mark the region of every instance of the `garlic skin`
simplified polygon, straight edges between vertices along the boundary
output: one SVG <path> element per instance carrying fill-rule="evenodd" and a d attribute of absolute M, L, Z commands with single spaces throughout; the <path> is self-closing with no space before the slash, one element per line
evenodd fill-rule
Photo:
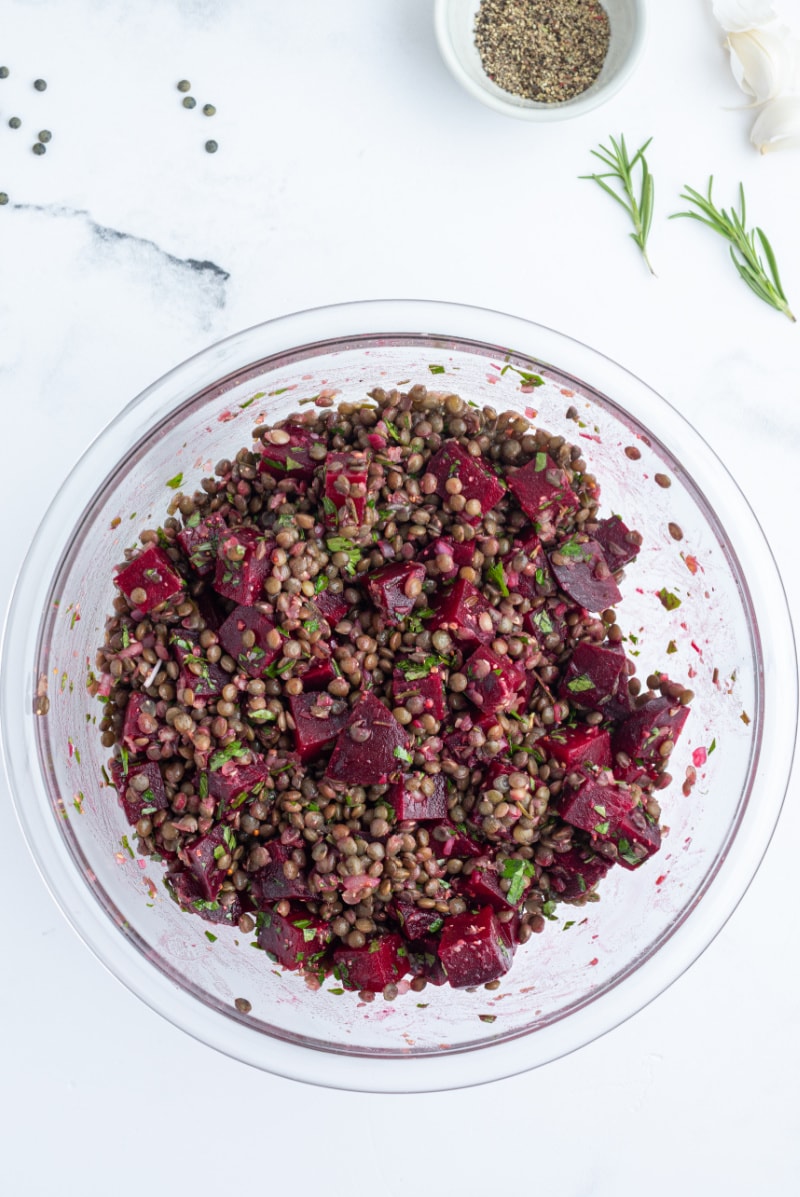
<path fill-rule="evenodd" d="M 763 107 L 751 130 L 750 139 L 754 146 L 763 154 L 785 148 L 792 148 L 800 146 L 800 95 L 786 95 L 773 99 Z"/>
<path fill-rule="evenodd" d="M 772 32 L 767 30 L 751 29 L 743 32 L 730 32 L 725 44 L 730 53 L 731 70 L 738 85 L 753 101 L 753 107 L 767 102 L 794 85 L 797 72 L 797 56 L 793 42 L 787 31 Z"/>
<path fill-rule="evenodd" d="M 756 29 L 762 29 L 778 18 L 772 0 L 713 0 L 712 7 L 714 17 L 726 33 L 738 33 Z"/>

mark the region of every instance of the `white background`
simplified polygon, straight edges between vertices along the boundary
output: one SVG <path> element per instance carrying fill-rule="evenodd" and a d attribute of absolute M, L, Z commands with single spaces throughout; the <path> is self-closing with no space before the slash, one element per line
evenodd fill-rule
<path fill-rule="evenodd" d="M 731 469 L 769 535 L 797 616 L 796 479 L 800 448 L 800 328 L 758 302 L 736 277 L 723 245 L 694 223 L 666 221 L 685 183 L 701 188 L 713 171 L 720 202 L 731 203 L 742 178 L 752 214 L 773 239 L 790 299 L 800 308 L 800 149 L 759 158 L 706 0 L 651 0 L 648 48 L 633 81 L 608 105 L 577 120 L 537 127 L 496 115 L 461 92 L 438 59 L 429 0 L 5 0 L 0 25 L 0 59 L 13 73 L 0 83 L 0 187 L 12 200 L 0 213 L 0 410 L 2 417 L 0 608 L 44 509 L 77 457 L 106 422 L 153 378 L 214 339 L 280 313 L 335 301 L 393 296 L 455 300 L 513 312 L 582 339 L 638 374 L 686 414 Z M 4 1192 L 14 1194 L 229 1191 L 232 1186 L 306 1194 L 345 1189 L 400 1195 L 412 1187 L 459 1194 L 556 1192 L 565 1196 L 794 1193 L 800 1164 L 800 1014 L 797 918 L 798 781 L 796 777 L 766 861 L 736 914 L 698 963 L 650 1007 L 600 1041 L 531 1074 L 471 1091 L 405 1098 L 336 1093 L 285 1082 L 225 1059 L 166 1024 L 112 979 L 66 926 L 29 859 L 4 788 L 0 794 L 4 910 L 0 1002 L 0 1149 Z M 590 147 L 620 131 L 636 146 L 649 135 L 658 202 L 650 249 L 659 278 L 649 277 L 627 235 L 623 214 L 581 175 L 591 168 Z M 32 135 L 47 126 L 54 135 L 44 159 L 32 156 Z M 174 83 L 189 77 L 199 107 L 185 112 Z M 181 259 L 209 260 L 230 276 L 188 268 Z M 782 8 L 800 33 L 800 3 L 788 0 Z M 215 157 L 201 148 L 211 135 L 221 144 Z M 213 120 L 199 112 L 206 100 L 219 108 Z M 38 75 L 50 84 L 41 95 L 30 84 Z"/>

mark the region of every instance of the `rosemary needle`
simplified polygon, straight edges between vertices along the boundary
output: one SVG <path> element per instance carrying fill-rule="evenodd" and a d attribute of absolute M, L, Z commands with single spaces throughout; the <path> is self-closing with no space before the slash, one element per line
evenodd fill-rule
<path fill-rule="evenodd" d="M 653 139 L 648 139 L 630 159 L 624 136 L 620 135 L 619 141 L 610 136 L 611 148 L 602 145 L 591 153 L 609 168 L 607 172 L 593 174 L 579 177 L 594 181 L 626 210 L 635 228 L 629 235 L 637 245 L 651 273 L 655 274 L 647 253 L 647 241 L 652 222 L 654 197 L 654 183 L 644 154 Z M 634 171 L 638 164 L 640 168 L 640 180 L 638 192 L 634 181 Z M 617 180 L 617 190 L 605 181 L 609 179 Z"/>
<path fill-rule="evenodd" d="M 796 321 L 783 290 L 773 249 L 763 230 L 757 227 L 748 232 L 746 228 L 746 207 L 743 185 L 739 183 L 740 211 L 715 208 L 712 198 L 713 175 L 708 182 L 707 197 L 702 195 L 687 185 L 680 196 L 698 210 L 673 213 L 670 218 L 688 217 L 706 225 L 728 241 L 730 256 L 741 278 L 759 298 L 787 316 L 792 322 Z M 760 256 L 756 243 L 756 236 L 767 260 L 768 272 Z"/>

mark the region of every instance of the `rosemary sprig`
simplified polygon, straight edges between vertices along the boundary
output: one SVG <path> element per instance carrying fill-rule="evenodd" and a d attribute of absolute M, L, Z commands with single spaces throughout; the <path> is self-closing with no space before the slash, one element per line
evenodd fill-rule
<path fill-rule="evenodd" d="M 670 218 L 688 217 L 708 226 L 729 242 L 730 256 L 741 278 L 759 298 L 787 316 L 792 322 L 796 321 L 783 290 L 773 249 L 763 230 L 757 227 L 748 232 L 746 228 L 746 208 L 743 184 L 739 184 L 740 212 L 715 207 L 712 197 L 713 175 L 708 182 L 707 197 L 687 185 L 680 197 L 699 210 L 673 213 Z M 766 257 L 769 273 L 765 269 L 756 244 L 756 236 Z"/>
<path fill-rule="evenodd" d="M 654 198 L 654 183 L 644 154 L 653 139 L 649 138 L 630 159 L 624 138 L 622 134 L 618 141 L 610 136 L 611 149 L 602 145 L 591 153 L 610 169 L 606 172 L 593 174 L 579 177 L 594 181 L 626 210 L 634 226 L 634 232 L 629 234 L 639 248 L 651 273 L 655 274 L 647 253 L 647 241 L 652 222 Z M 634 171 L 638 164 L 641 168 L 638 195 L 634 179 Z M 606 182 L 607 179 L 616 179 L 619 186 L 617 190 Z"/>

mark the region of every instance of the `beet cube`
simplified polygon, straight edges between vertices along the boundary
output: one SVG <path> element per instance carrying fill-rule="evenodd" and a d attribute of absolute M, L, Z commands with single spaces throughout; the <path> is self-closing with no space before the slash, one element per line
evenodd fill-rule
<path fill-rule="evenodd" d="M 462 486 L 460 494 L 466 501 L 477 500 L 481 506 L 481 514 L 469 517 L 461 513 L 460 518 L 471 524 L 476 524 L 498 504 L 506 490 L 489 464 L 482 456 L 473 457 L 455 438 L 444 442 L 439 450 L 428 462 L 427 472 L 437 478 L 437 495 L 445 501 L 449 497 L 446 487 L 447 480 L 457 476 Z"/>
<path fill-rule="evenodd" d="M 536 523 L 549 511 L 575 509 L 579 504 L 577 497 L 571 487 L 565 470 L 559 467 L 547 454 L 540 452 L 535 455 L 528 464 L 509 473 L 507 479 L 509 487 L 523 511 Z"/>
<path fill-rule="evenodd" d="M 589 832 L 592 837 L 608 838 L 612 824 L 633 807 L 634 797 L 629 787 L 615 781 L 610 771 L 606 771 L 601 775 L 606 784 L 601 784 L 600 778 L 586 774 L 577 788 L 566 787 L 560 794 L 557 805 L 561 816 L 565 822 Z"/>
<path fill-rule="evenodd" d="M 203 654 L 199 639 L 199 632 L 188 629 L 181 628 L 171 631 L 169 638 L 169 645 L 176 660 L 180 665 L 184 665 L 189 660 L 199 661 Z"/>
<path fill-rule="evenodd" d="M 572 727 L 567 727 L 551 733 L 539 742 L 544 750 L 569 772 L 575 769 L 582 764 L 592 764 L 602 767 L 612 766 L 609 732 L 604 729 L 582 725 Z"/>
<path fill-rule="evenodd" d="M 155 718 L 156 704 L 140 691 L 132 691 L 129 696 L 125 712 L 122 734 L 122 742 L 128 750 L 135 755 L 142 755 L 150 745 L 157 742 L 158 723 Z"/>
<path fill-rule="evenodd" d="M 447 537 L 438 537 L 429 543 L 420 555 L 420 560 L 424 562 L 433 563 L 430 572 L 438 579 L 445 582 L 452 581 L 456 579 L 461 568 L 467 566 L 471 567 L 476 547 L 474 541 L 457 542 Z M 452 568 L 442 571 L 435 559 L 439 557 L 451 557 L 453 562 Z"/>
<path fill-rule="evenodd" d="M 178 680 L 178 689 L 183 690 L 187 689 L 191 690 L 196 699 L 219 695 L 223 687 L 231 680 L 229 675 L 217 663 L 209 663 L 204 658 L 190 657 L 186 659 L 193 664 L 193 669 L 187 664 L 182 667 Z"/>
<path fill-rule="evenodd" d="M 407 940 L 419 940 L 432 935 L 441 930 L 444 922 L 443 916 L 435 910 L 425 910 L 410 902 L 399 900 L 395 903 L 394 914 Z"/>
<path fill-rule="evenodd" d="M 489 905 L 496 910 L 508 909 L 515 910 L 519 908 L 523 899 L 523 893 L 515 903 L 509 900 L 508 893 L 502 890 L 496 866 L 489 864 L 476 864 L 467 876 L 458 876 L 458 888 L 459 892 L 477 900 L 481 906 Z"/>
<path fill-rule="evenodd" d="M 438 721 L 444 720 L 447 711 L 443 682 L 443 674 L 440 666 L 408 661 L 403 669 L 393 670 L 392 687 L 394 705 L 403 705 L 408 698 L 415 696 L 421 697 L 425 705 L 422 713 L 412 719 L 412 726 L 417 726 L 423 714 L 429 714 Z"/>
<path fill-rule="evenodd" d="M 263 791 L 265 779 L 270 775 L 265 758 L 258 756 L 245 765 L 234 759 L 228 760 L 218 769 L 211 769 L 208 773 L 208 794 L 222 806 L 222 810 L 238 808 L 251 797 L 260 796 Z M 213 755 L 211 759 L 212 767 L 215 762 Z"/>
<path fill-rule="evenodd" d="M 598 612 L 614 606 L 622 597 L 602 549 L 598 542 L 591 539 L 579 540 L 576 535 L 557 544 L 550 554 L 551 567 L 562 591 L 589 612 Z"/>
<path fill-rule="evenodd" d="M 347 726 L 339 734 L 327 771 L 327 778 L 356 785 L 383 784 L 412 761 L 407 734 L 386 706 L 372 693 L 368 691 L 363 693 L 351 711 Z M 362 740 L 363 732 L 369 732 L 369 736 Z M 350 734 L 356 729 L 356 739 Z"/>
<path fill-rule="evenodd" d="M 440 939 L 439 956 L 451 986 L 458 988 L 483 984 L 499 978 L 507 972 L 513 960 L 513 953 L 500 928 L 493 906 L 485 906 L 476 914 L 466 913 L 449 918 L 445 923 Z"/>
<path fill-rule="evenodd" d="M 432 829 L 432 840 L 431 845 L 434 849 L 437 857 L 448 859 L 452 857 L 477 857 L 482 855 L 484 850 L 467 832 L 464 825 L 455 825 L 448 818 L 435 825 Z"/>
<path fill-rule="evenodd" d="M 178 534 L 178 542 L 186 555 L 194 572 L 201 576 L 208 574 L 214 569 L 217 557 L 217 547 L 220 539 L 228 535 L 229 529 L 225 519 L 217 512 L 213 512 L 204 519 L 200 519 L 197 511 Z"/>
<path fill-rule="evenodd" d="M 614 822 L 611 831 L 611 837 L 617 846 L 619 864 L 628 869 L 636 868 L 646 859 L 658 851 L 661 845 L 661 832 L 658 823 L 649 819 L 639 806 L 624 814 Z"/>
<path fill-rule="evenodd" d="M 345 452 L 329 452 L 325 458 L 323 507 L 325 512 L 325 522 L 330 529 L 351 525 L 361 526 L 365 519 L 368 488 L 368 477 L 371 454 L 368 450 L 354 450 Z"/>
<path fill-rule="evenodd" d="M 284 898 L 293 898 L 303 901 L 311 900 L 313 896 L 309 887 L 306 875 L 302 870 L 292 879 L 287 878 L 283 869 L 284 864 L 291 858 L 294 848 L 275 840 L 265 844 L 271 860 L 251 875 L 251 897 L 257 909 L 264 910 L 268 909 L 270 904 Z"/>
<path fill-rule="evenodd" d="M 433 793 L 428 795 L 419 788 L 421 782 L 429 775 L 417 774 L 408 775 L 391 787 L 387 795 L 398 820 L 430 821 L 446 819 L 447 813 L 447 787 L 445 775 L 440 773 L 428 778 L 433 785 Z"/>
<path fill-rule="evenodd" d="M 407 951 L 400 936 L 392 933 L 378 936 L 360 948 L 338 947 L 333 951 L 334 975 L 339 977 L 343 986 L 348 989 L 380 992 L 387 985 L 401 979 L 408 971 Z"/>
<path fill-rule="evenodd" d="M 569 633 L 569 627 L 566 622 L 566 615 L 575 607 L 570 607 L 564 602 L 551 599 L 544 605 L 534 609 L 525 614 L 523 618 L 523 631 L 534 636 L 539 646 L 547 652 L 562 651 L 547 646 L 547 638 L 554 635 L 559 637 L 562 646 L 567 640 Z"/>
<path fill-rule="evenodd" d="M 525 673 L 506 656 L 501 656 L 482 644 L 464 663 L 463 671 L 469 681 L 464 694 L 485 714 L 494 714 L 499 711 L 508 710 L 515 702 L 517 695 L 525 680 Z"/>
<path fill-rule="evenodd" d="M 464 580 L 458 580 L 449 590 L 440 595 L 435 604 L 435 613 L 427 623 L 427 628 L 432 632 L 441 628 L 448 631 L 463 645 L 486 643 L 495 638 L 495 614 L 489 604 L 475 586 Z"/>
<path fill-rule="evenodd" d="M 518 771 L 510 762 L 495 759 L 489 763 L 486 769 L 482 780 L 481 787 L 484 790 L 500 788 L 508 788 L 507 783 L 503 783 L 498 787 L 497 783 L 499 778 L 509 776 L 510 774 Z"/>
<path fill-rule="evenodd" d="M 252 528 L 243 527 L 232 531 L 225 537 L 220 539 L 213 586 L 218 593 L 244 606 L 252 606 L 261 596 L 263 582 L 272 569 L 271 556 L 273 546 Z"/>
<path fill-rule="evenodd" d="M 556 592 L 556 586 L 550 566 L 549 560 L 540 539 L 535 533 L 522 540 L 515 542 L 511 550 L 503 559 L 504 574 L 509 590 L 518 592 L 525 598 L 532 600 L 536 598 L 551 596 Z"/>
<path fill-rule="evenodd" d="M 371 600 L 381 613 L 386 623 L 393 626 L 405 619 L 412 611 L 426 575 L 424 564 L 409 562 L 385 565 L 365 578 L 365 585 Z"/>
<path fill-rule="evenodd" d="M 554 864 L 548 869 L 551 885 L 551 890 L 566 900 L 576 899 L 593 890 L 610 869 L 612 863 L 609 859 L 595 854 L 589 849 L 579 849 L 573 848 L 566 852 L 556 855 Z"/>
<path fill-rule="evenodd" d="M 210 923 L 220 925 L 236 926 L 240 917 L 250 906 L 243 895 L 236 893 L 231 904 L 223 906 L 217 899 L 210 900 L 205 897 L 202 888 L 194 874 L 181 869 L 166 874 L 165 882 L 170 893 L 182 908 L 199 915 L 202 919 Z"/>
<path fill-rule="evenodd" d="M 659 752 L 666 741 L 677 742 L 689 714 L 689 708 L 665 697 L 657 697 L 644 704 L 626 718 L 615 730 L 612 743 L 614 753 L 623 752 L 636 763 L 645 767 L 659 765 L 664 761 Z"/>
<path fill-rule="evenodd" d="M 211 901 L 215 900 L 227 875 L 226 870 L 218 868 L 217 861 L 229 853 L 232 834 L 230 828 L 217 824 L 206 834 L 185 844 L 179 853 L 179 857 L 198 883 L 203 899 Z"/>
<path fill-rule="evenodd" d="M 314 967 L 326 951 L 332 937 L 329 925 L 311 914 L 301 905 L 293 903 L 287 915 L 281 915 L 275 909 L 260 912 L 257 919 L 259 928 L 257 939 L 262 949 L 272 954 L 284 968 L 294 971 Z"/>
<path fill-rule="evenodd" d="M 627 674 L 625 653 L 620 644 L 598 644 L 584 641 L 577 644 L 559 685 L 559 697 L 568 701 L 573 707 L 601 712 L 610 718 L 616 718 L 630 708 L 620 705 L 621 698 L 627 698 Z"/>
<path fill-rule="evenodd" d="M 302 762 L 313 760 L 336 739 L 340 732 L 348 725 L 351 715 L 350 709 L 345 702 L 338 701 L 326 693 L 317 693 L 313 692 L 290 696 L 288 700 L 292 718 L 295 725 L 295 748 Z"/>
<path fill-rule="evenodd" d="M 317 464 L 310 454 L 310 447 L 314 439 L 309 431 L 301 426 L 293 425 L 285 430 L 290 439 L 285 444 L 274 444 L 265 440 L 258 468 L 260 472 L 268 474 L 280 481 L 287 479 L 298 481 L 309 481 L 313 476 Z"/>
<path fill-rule="evenodd" d="M 615 572 L 635 559 L 640 550 L 641 538 L 637 532 L 630 531 L 619 516 L 614 515 L 600 521 L 592 535 L 602 548 L 610 569 Z"/>
<path fill-rule="evenodd" d="M 444 755 L 462 764 L 473 764 L 494 759 L 498 751 L 508 751 L 508 741 L 500 725 L 496 724 L 494 714 L 485 714 L 473 721 L 468 715 L 459 719 L 458 729 L 446 735 L 443 742 L 445 750 Z M 474 733 L 477 727 L 484 734 L 478 743 Z M 499 749 L 490 749 L 489 744 L 499 744 Z"/>
<path fill-rule="evenodd" d="M 143 815 L 168 806 L 163 779 L 159 766 L 156 762 L 129 763 L 126 772 L 122 763 L 114 758 L 110 765 L 111 778 L 117 791 L 119 803 L 122 808 L 129 823 L 134 826 Z M 139 777 L 147 781 L 147 785 L 142 781 L 138 781 Z"/>
<path fill-rule="evenodd" d="M 321 618 L 327 621 L 332 627 L 347 614 L 349 607 L 341 592 L 334 594 L 328 588 L 315 595 L 313 601 L 314 606 Z"/>
<path fill-rule="evenodd" d="M 184 586 L 184 582 L 176 567 L 164 550 L 155 545 L 151 545 L 118 572 L 115 582 L 134 608 L 144 613 L 152 611 L 180 593 Z M 140 601 L 135 601 L 132 596 L 135 592 Z"/>
<path fill-rule="evenodd" d="M 239 670 L 247 672 L 250 677 L 255 678 L 261 677 L 272 662 L 281 655 L 281 647 L 271 648 L 267 642 L 267 635 L 275 630 L 273 624 L 259 611 L 252 607 L 244 606 L 237 606 L 224 622 L 219 630 L 219 640 L 225 650 L 236 662 Z M 243 643 L 243 633 L 250 631 L 255 635 L 255 641 L 251 648 L 246 648 Z"/>
<path fill-rule="evenodd" d="M 310 662 L 304 673 L 297 675 L 302 677 L 303 687 L 304 692 L 314 692 L 327 690 L 328 685 L 337 675 L 330 659 L 318 659 Z"/>
<path fill-rule="evenodd" d="M 415 977 L 420 976 L 425 978 L 428 983 L 438 987 L 447 984 L 447 977 L 438 954 L 438 938 L 431 936 L 423 940 L 410 942 L 408 946 L 408 956 L 409 972 Z"/>

